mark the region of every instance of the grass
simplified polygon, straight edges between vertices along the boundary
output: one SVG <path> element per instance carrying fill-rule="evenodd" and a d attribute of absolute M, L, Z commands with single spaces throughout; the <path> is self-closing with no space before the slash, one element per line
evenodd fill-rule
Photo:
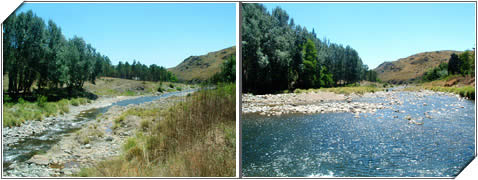
<path fill-rule="evenodd" d="M 414 91 L 423 90 L 423 89 L 441 92 L 447 92 L 457 94 L 463 97 L 473 100 L 475 99 L 475 88 L 472 86 L 453 87 L 435 86 L 425 86 L 424 85 L 420 86 L 408 87 L 403 90 L 408 91 Z"/>
<path fill-rule="evenodd" d="M 60 114 L 68 113 L 70 105 L 76 106 L 88 103 L 88 99 L 84 98 L 63 99 L 56 102 L 47 102 L 45 98 L 40 98 L 35 102 L 31 102 L 25 101 L 20 98 L 17 103 L 5 102 L 3 105 L 3 127 L 20 126 L 24 122 L 28 120 L 42 120 L 46 117 L 53 116 Z"/>
<path fill-rule="evenodd" d="M 235 175 L 235 85 L 222 85 L 213 90 L 203 90 L 195 93 L 165 110 L 158 108 L 144 109 L 136 108 L 125 111 L 121 116 L 136 115 L 143 119 L 141 127 L 136 134 L 124 143 L 121 156 L 100 162 L 91 168 L 83 169 L 76 176 L 90 176 L 101 177 L 105 176 L 118 177 L 136 177 L 147 176 L 162 177 L 166 176 L 207 177 L 231 177 Z"/>
<path fill-rule="evenodd" d="M 305 90 L 303 89 L 298 89 L 294 90 L 294 93 L 306 93 L 323 91 L 328 92 L 333 92 L 339 94 L 343 94 L 348 95 L 353 93 L 358 94 L 364 94 L 370 92 L 376 92 L 384 90 L 375 86 L 355 86 L 353 87 L 340 87 L 330 88 L 310 89 Z"/>
<path fill-rule="evenodd" d="M 153 94 L 157 92 L 166 91 L 166 87 L 173 86 L 174 88 L 179 86 L 182 87 L 186 87 L 189 85 L 179 83 L 165 82 L 142 81 L 125 79 L 118 78 L 104 77 L 96 79 L 95 84 L 88 83 L 90 82 L 85 83 L 84 88 L 85 90 L 93 93 L 99 96 L 132 96 Z"/>
<path fill-rule="evenodd" d="M 87 128 L 85 128 L 80 130 L 75 133 L 75 138 L 79 143 L 84 144 L 88 144 L 92 141 L 98 138 L 100 138 L 104 136 L 104 132 L 98 129 L 97 130 L 97 125 L 91 125 Z"/>

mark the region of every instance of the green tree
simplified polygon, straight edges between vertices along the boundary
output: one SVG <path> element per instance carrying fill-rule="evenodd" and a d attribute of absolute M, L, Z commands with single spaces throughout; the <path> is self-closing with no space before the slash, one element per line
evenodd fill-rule
<path fill-rule="evenodd" d="M 302 52 L 303 57 L 304 71 L 301 77 L 300 77 L 303 81 L 303 88 L 310 88 L 320 86 L 320 81 L 318 77 L 320 77 L 320 71 L 318 71 L 319 66 L 317 60 L 317 51 L 315 47 L 315 45 L 312 41 L 312 40 L 308 39 L 306 43 L 303 45 Z"/>
<path fill-rule="evenodd" d="M 451 74 L 455 74 L 460 73 L 461 62 L 458 56 L 454 53 L 453 53 L 450 58 L 448 62 L 448 72 Z"/>

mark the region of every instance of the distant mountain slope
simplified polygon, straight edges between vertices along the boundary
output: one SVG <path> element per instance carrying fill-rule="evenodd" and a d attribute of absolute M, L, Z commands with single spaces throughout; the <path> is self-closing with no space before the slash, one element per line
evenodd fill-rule
<path fill-rule="evenodd" d="M 398 84 L 415 80 L 423 75 L 428 69 L 436 67 L 440 64 L 444 62 L 448 62 L 450 55 L 454 53 L 458 54 L 463 52 L 461 51 L 444 50 L 442 51 L 438 51 L 418 53 L 408 57 L 399 59 L 395 61 L 391 62 L 385 62 L 380 65 L 374 69 L 377 73 L 378 77 L 384 82 L 394 83 Z"/>
<path fill-rule="evenodd" d="M 237 47 L 233 46 L 228 48 L 213 52 L 211 52 L 205 55 L 199 56 L 191 56 L 185 59 L 185 60 L 175 67 L 167 69 L 170 71 L 181 81 L 201 81 L 206 80 L 213 76 L 216 73 L 220 71 L 221 65 L 225 60 L 231 56 L 236 56 L 236 48 Z"/>

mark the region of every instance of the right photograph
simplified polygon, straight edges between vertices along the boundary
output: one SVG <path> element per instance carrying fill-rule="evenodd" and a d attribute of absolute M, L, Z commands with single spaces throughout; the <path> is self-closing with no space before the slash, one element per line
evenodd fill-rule
<path fill-rule="evenodd" d="M 242 3 L 240 7 L 241 15 L 241 24 L 240 28 L 242 65 L 241 78 L 241 156 L 243 177 L 456 177 L 476 157 L 475 140 L 475 48 L 476 44 L 475 3 Z"/>

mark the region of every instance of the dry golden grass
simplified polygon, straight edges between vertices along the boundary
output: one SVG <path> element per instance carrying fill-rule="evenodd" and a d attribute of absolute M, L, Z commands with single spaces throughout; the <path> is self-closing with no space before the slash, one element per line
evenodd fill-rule
<path fill-rule="evenodd" d="M 232 55 L 235 56 L 236 49 L 235 45 L 231 47 L 214 52 L 209 53 L 205 55 L 199 56 L 191 56 L 186 59 L 181 63 L 175 67 L 167 70 L 171 71 L 179 80 L 188 81 L 196 79 L 201 80 L 206 80 L 210 78 L 215 74 L 220 71 L 220 67 L 223 62 Z"/>
<path fill-rule="evenodd" d="M 157 115 L 150 109 L 142 113 L 140 108 L 136 112 L 126 111 L 126 113 L 142 114 L 143 119 L 149 115 L 155 116 L 153 121 L 148 125 L 147 131 L 140 129 L 135 136 L 127 140 L 123 147 L 123 155 L 110 160 L 98 163 L 95 167 L 82 170 L 77 176 L 122 176 L 135 177 L 146 176 L 169 177 L 231 177 L 235 175 L 235 85 L 225 85 L 213 90 L 203 90 L 185 98 L 183 102 L 178 103 L 165 111 L 156 108 Z"/>
<path fill-rule="evenodd" d="M 462 52 L 458 51 L 450 51 L 436 51 L 419 53 L 405 58 L 402 58 L 392 62 L 385 62 L 378 66 L 375 70 L 377 73 L 379 78 L 382 82 L 386 82 L 397 83 L 404 82 L 416 79 L 422 76 L 425 72 L 431 68 L 437 67 L 440 63 L 448 62 L 452 53 L 458 54 Z"/>

